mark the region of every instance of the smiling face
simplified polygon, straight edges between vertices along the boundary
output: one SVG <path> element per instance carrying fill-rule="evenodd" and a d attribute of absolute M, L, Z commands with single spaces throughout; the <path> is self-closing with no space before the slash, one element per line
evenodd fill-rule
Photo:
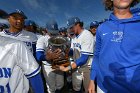
<path fill-rule="evenodd" d="M 9 16 L 8 20 L 10 24 L 10 27 L 21 30 L 24 26 L 24 20 L 25 20 L 23 16 L 19 14 L 13 14 Z"/>
<path fill-rule="evenodd" d="M 126 9 L 130 7 L 132 2 L 134 1 L 132 0 L 113 0 L 113 2 L 114 8 L 119 9 Z"/>

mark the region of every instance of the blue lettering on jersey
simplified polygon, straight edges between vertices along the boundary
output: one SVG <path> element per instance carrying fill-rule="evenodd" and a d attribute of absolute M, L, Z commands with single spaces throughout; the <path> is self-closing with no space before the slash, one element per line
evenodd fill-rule
<path fill-rule="evenodd" d="M 32 43 L 30 42 L 25 42 L 24 40 L 24 43 L 28 46 L 32 46 Z"/>
<path fill-rule="evenodd" d="M 29 42 L 24 41 L 24 42 L 31 52 L 33 53 L 33 49 L 32 44 L 33 43 Z"/>
<path fill-rule="evenodd" d="M 11 68 L 0 68 L 0 78 L 10 78 L 11 76 Z M 8 84 L 6 86 L 0 85 L 0 93 L 5 93 L 7 90 L 7 93 L 11 93 L 10 87 L 8 82 Z"/>
<path fill-rule="evenodd" d="M 9 82 L 5 87 L 4 89 L 4 86 L 0 85 L 0 93 L 5 93 L 7 90 L 7 93 L 11 93 L 11 88 L 10 90 Z"/>
<path fill-rule="evenodd" d="M 2 77 L 6 78 L 10 78 L 11 76 L 11 68 L 0 68 L 0 78 L 4 78 Z"/>
<path fill-rule="evenodd" d="M 0 93 L 4 93 L 4 86 L 1 86 L 0 84 Z"/>
<path fill-rule="evenodd" d="M 76 47 L 80 48 L 81 50 L 81 45 L 78 43 L 73 43 L 73 46 Z"/>

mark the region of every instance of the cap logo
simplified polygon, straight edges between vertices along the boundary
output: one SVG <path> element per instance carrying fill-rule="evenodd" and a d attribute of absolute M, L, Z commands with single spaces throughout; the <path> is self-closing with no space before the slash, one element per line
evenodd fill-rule
<path fill-rule="evenodd" d="M 77 19 L 75 19 L 75 22 L 77 22 Z"/>
<path fill-rule="evenodd" d="M 69 21 L 67 21 L 67 25 L 69 25 Z"/>
<path fill-rule="evenodd" d="M 51 25 L 52 28 L 54 28 L 54 25 Z"/>

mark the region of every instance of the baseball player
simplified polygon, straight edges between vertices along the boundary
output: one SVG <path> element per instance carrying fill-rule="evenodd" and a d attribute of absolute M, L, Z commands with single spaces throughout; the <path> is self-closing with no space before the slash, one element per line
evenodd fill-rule
<path fill-rule="evenodd" d="M 37 26 L 35 22 L 31 20 L 26 20 L 24 25 L 24 29 L 27 31 L 34 33 L 37 37 L 38 38 L 40 38 L 42 35 L 37 32 Z"/>
<path fill-rule="evenodd" d="M 140 42 L 140 9 L 136 9 L 130 10 L 130 8 L 139 3 L 139 0 L 105 0 L 105 8 L 108 10 L 113 10 L 108 20 L 100 25 L 97 30 L 96 33 L 96 43 L 92 67 L 91 70 L 91 79 L 89 87 L 89 93 L 95 93 L 95 85 L 94 83 L 96 77 L 97 81 L 97 86 L 98 84 L 97 92 L 100 93 L 140 93 L 140 87 L 139 89 L 140 83 L 140 74 L 139 76 L 140 70 L 140 60 L 139 62 L 140 56 L 140 46 L 139 48 Z"/>
<path fill-rule="evenodd" d="M 99 25 L 99 22 L 95 21 L 94 21 L 90 23 L 90 31 L 93 35 L 94 45 L 93 50 L 93 52 L 95 48 L 96 36 L 96 30 Z"/>
<path fill-rule="evenodd" d="M 67 37 L 67 28 L 63 27 L 62 26 L 59 30 L 59 34 L 65 37 Z"/>
<path fill-rule="evenodd" d="M 34 21 L 30 20 L 26 20 L 24 26 L 25 26 L 25 30 L 28 31 L 35 33 L 36 33 L 36 25 Z"/>
<path fill-rule="evenodd" d="M 99 25 L 99 22 L 95 21 L 94 21 L 90 23 L 90 30 L 94 37 L 96 34 L 96 30 Z"/>
<path fill-rule="evenodd" d="M 43 63 L 42 65 L 44 76 L 46 80 L 46 85 L 48 89 L 48 92 L 51 93 L 61 93 L 61 88 L 62 88 L 64 84 L 64 80 L 63 73 L 62 71 L 54 71 L 52 68 L 51 63 L 50 65 L 51 60 L 55 58 L 59 58 L 61 54 L 61 51 L 59 49 L 54 51 L 54 52 L 47 50 L 48 46 L 48 39 L 53 36 L 55 36 L 59 34 L 58 26 L 56 22 L 54 21 L 49 21 L 46 26 L 46 28 L 48 32 L 45 36 L 42 36 L 42 37 L 38 39 L 37 44 L 36 52 L 36 56 L 38 60 L 38 61 L 42 61 Z"/>
<path fill-rule="evenodd" d="M 82 81 L 83 80 L 84 87 L 85 89 L 85 93 L 88 93 L 88 90 L 87 90 L 90 78 L 89 79 L 90 68 L 92 60 L 93 52 L 93 43 L 94 43 L 93 39 L 93 35 L 89 31 L 84 29 L 83 26 L 83 21 L 82 23 L 78 17 L 73 17 L 69 19 L 68 19 L 67 23 L 68 29 L 69 29 L 75 33 L 75 37 L 72 39 L 71 44 L 71 49 L 70 53 L 74 54 L 73 55 L 74 62 L 69 66 L 68 67 L 60 66 L 59 69 L 63 71 L 67 71 L 72 70 L 72 77 L 73 89 L 74 89 L 76 93 L 82 93 L 81 89 Z"/>
<path fill-rule="evenodd" d="M 8 15 L 9 14 L 5 11 L 1 9 L 0 10 L 0 18 L 5 19 Z"/>
<path fill-rule="evenodd" d="M 1 50 L 0 59 L 0 93 L 28 93 L 29 89 L 29 82 L 31 83 L 34 93 L 44 93 L 43 83 L 41 78 L 40 71 L 40 67 L 35 60 L 31 53 L 27 48 L 24 43 L 18 41 L 7 37 L 0 36 L 0 52 Z"/>
<path fill-rule="evenodd" d="M 9 14 L 8 18 L 7 18 L 9 22 L 10 26 L 11 27 L 7 30 L 5 30 L 1 32 L 0 33 L 1 36 L 4 36 L 16 39 L 21 41 L 25 43 L 33 54 L 35 56 L 36 47 L 36 43 L 37 39 L 36 35 L 30 32 L 23 30 L 24 24 L 24 20 L 27 19 L 27 18 L 23 12 L 19 10 L 17 10 Z"/>

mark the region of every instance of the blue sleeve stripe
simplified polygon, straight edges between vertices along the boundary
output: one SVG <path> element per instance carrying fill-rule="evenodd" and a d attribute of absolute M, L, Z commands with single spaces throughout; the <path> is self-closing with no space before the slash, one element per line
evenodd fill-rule
<path fill-rule="evenodd" d="M 91 56 L 94 54 L 84 53 L 80 53 L 83 54 Z"/>
<path fill-rule="evenodd" d="M 46 51 L 43 49 L 36 49 L 36 51 Z"/>
<path fill-rule="evenodd" d="M 87 52 L 85 52 L 81 51 L 81 54 L 92 55 L 93 55 L 93 53 Z"/>
<path fill-rule="evenodd" d="M 92 54 L 94 53 L 88 52 L 81 51 L 81 53 L 87 53 Z"/>
<path fill-rule="evenodd" d="M 33 76 L 34 76 L 40 72 L 41 68 L 40 65 L 35 71 L 30 74 L 26 75 L 27 78 L 29 78 Z"/>

